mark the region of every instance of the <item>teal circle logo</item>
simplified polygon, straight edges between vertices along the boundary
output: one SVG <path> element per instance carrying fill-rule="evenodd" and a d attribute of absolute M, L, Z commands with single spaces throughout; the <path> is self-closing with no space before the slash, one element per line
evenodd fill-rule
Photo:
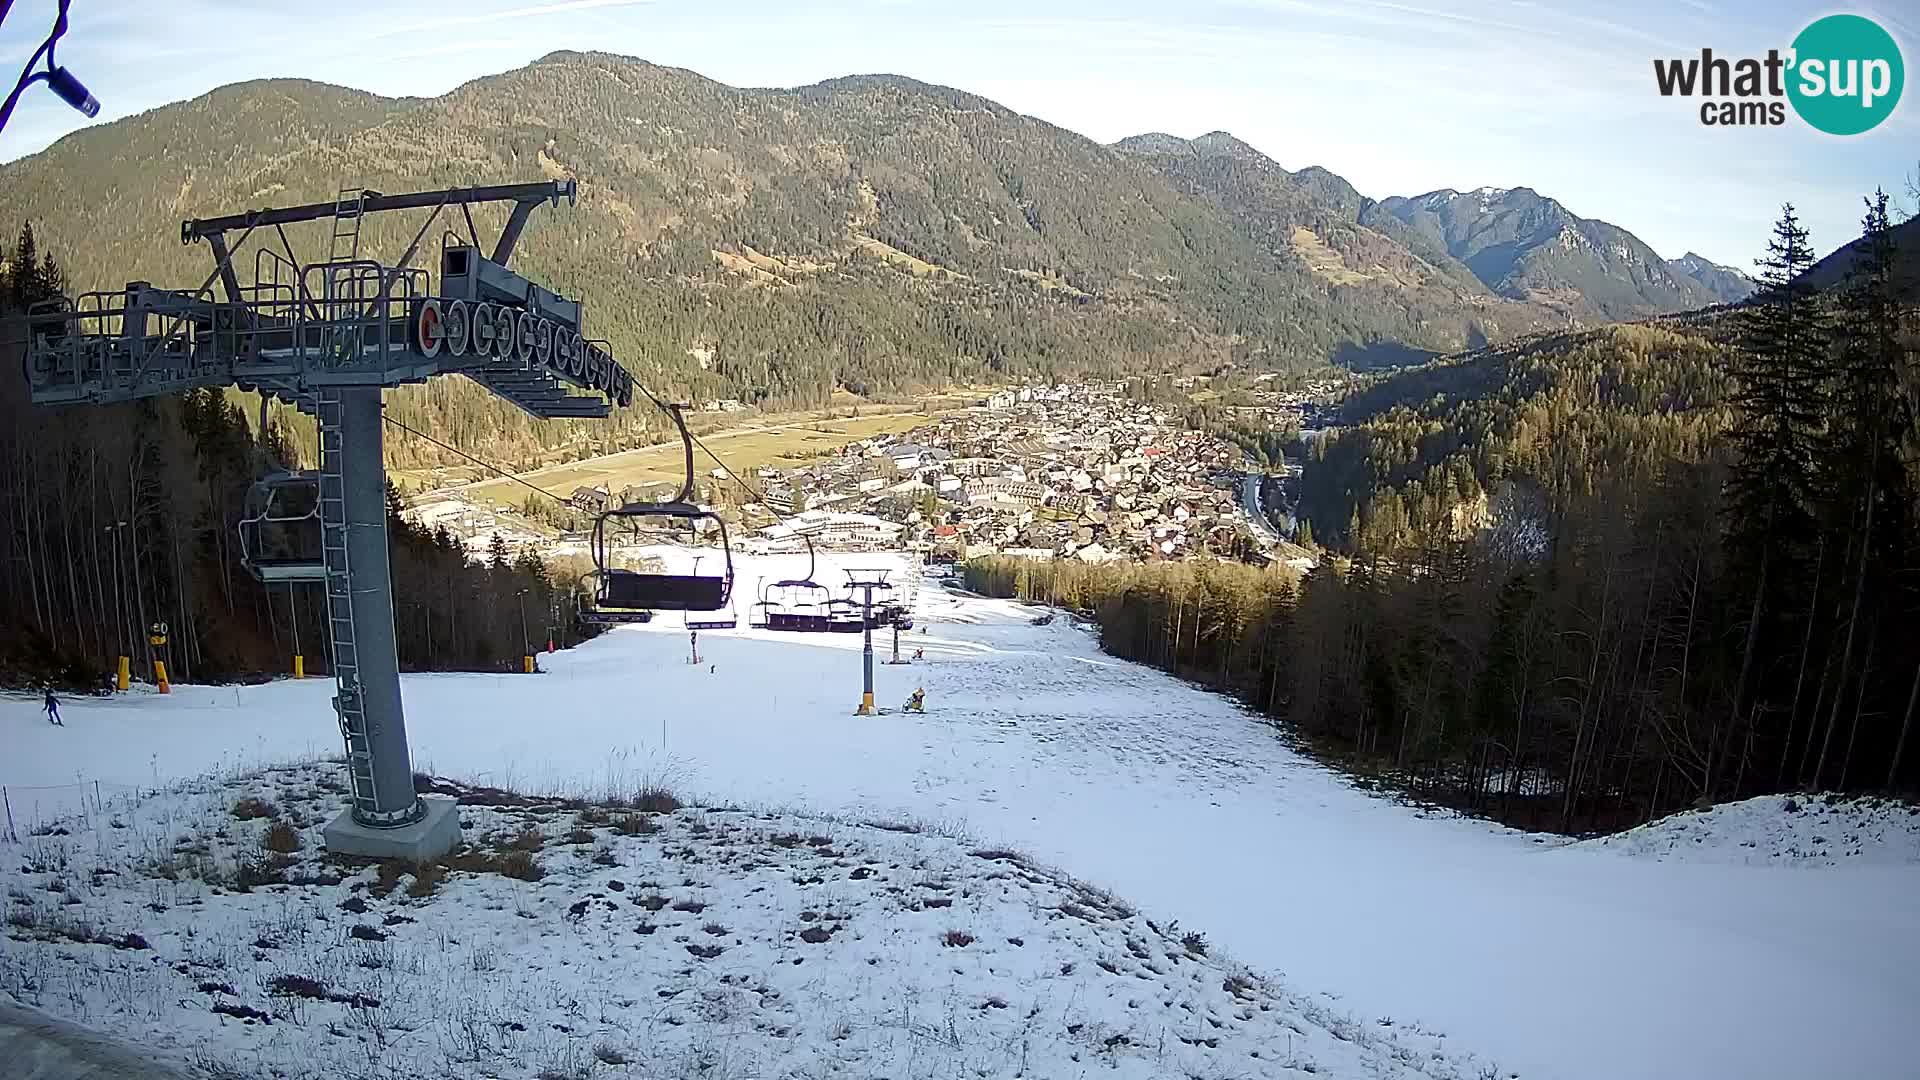
<path fill-rule="evenodd" d="M 1871 20 L 1851 13 L 1826 16 L 1808 25 L 1794 40 L 1787 90 L 1790 103 L 1801 118 L 1815 129 L 1832 135 L 1855 135 L 1871 130 L 1892 114 L 1900 99 L 1904 82 L 1904 66 L 1899 48 L 1891 34 Z"/>

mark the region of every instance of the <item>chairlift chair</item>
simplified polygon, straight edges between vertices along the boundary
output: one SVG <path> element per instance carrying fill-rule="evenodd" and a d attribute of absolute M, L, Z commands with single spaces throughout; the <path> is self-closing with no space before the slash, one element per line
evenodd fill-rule
<path fill-rule="evenodd" d="M 866 627 L 861 602 L 848 598 L 836 598 L 829 601 L 828 608 L 829 631 L 840 633 L 859 633 Z"/>
<path fill-rule="evenodd" d="M 652 610 L 639 610 L 627 611 L 598 608 L 596 601 L 599 590 L 599 572 L 591 571 L 581 577 L 579 593 L 582 599 L 576 611 L 576 619 L 582 623 L 605 626 L 650 623 L 654 614 Z"/>
<path fill-rule="evenodd" d="M 249 489 L 237 529 L 242 564 L 256 579 L 266 582 L 323 581 L 327 575 L 322 540 L 318 476 L 317 472 L 280 470 L 257 479 Z"/>
<path fill-rule="evenodd" d="M 682 415 L 682 404 L 660 404 L 674 422 L 683 442 L 685 475 L 681 490 L 665 502 L 635 502 L 602 512 L 596 519 L 591 540 L 596 583 L 592 603 L 593 621 L 636 621 L 623 616 L 666 610 L 705 612 L 726 610 L 734 583 L 734 567 L 725 523 L 718 514 L 694 504 L 693 442 Z M 643 572 L 613 566 L 609 526 L 633 526 L 650 518 L 684 522 L 692 526 L 701 521 L 711 521 L 717 528 L 723 566 L 719 574 L 680 574 Z"/>
<path fill-rule="evenodd" d="M 881 625 L 889 625 L 902 630 L 911 630 L 915 624 L 911 608 L 902 602 L 889 602 L 884 606 Z"/>
<path fill-rule="evenodd" d="M 735 629 L 738 625 L 737 611 L 730 608 L 723 613 L 705 618 L 691 618 L 683 611 L 683 626 L 690 631 L 728 629 Z"/>
<path fill-rule="evenodd" d="M 766 629 L 791 632 L 827 632 L 832 630 L 830 590 L 813 579 L 817 564 L 817 554 L 810 536 L 803 532 L 797 532 L 807 548 L 809 568 L 805 577 L 779 580 L 763 587 L 760 602 L 755 605 Z"/>
<path fill-rule="evenodd" d="M 767 629 L 767 612 L 770 605 L 762 598 L 749 606 L 748 615 L 748 629 Z M 764 597 L 764 576 L 756 584 L 755 595 Z"/>
<path fill-rule="evenodd" d="M 873 601 L 870 608 L 866 607 L 867 599 L 860 594 L 870 591 L 865 586 L 855 583 L 855 574 L 871 574 L 871 571 L 848 570 L 849 583 L 847 596 L 832 602 L 837 615 L 832 629 L 839 632 L 857 633 L 867 630 L 881 629 L 891 624 L 895 602 L 889 599 Z M 891 593 L 893 586 L 883 580 L 871 585 L 871 589 Z"/>
<path fill-rule="evenodd" d="M 816 601 L 814 597 L 824 597 L 829 591 L 826 587 L 807 579 L 792 579 L 775 582 L 768 586 L 758 607 L 763 609 L 766 628 L 770 630 L 797 632 L 825 632 L 831 629 L 828 604 Z M 773 599 L 776 593 L 780 594 L 780 599 Z"/>

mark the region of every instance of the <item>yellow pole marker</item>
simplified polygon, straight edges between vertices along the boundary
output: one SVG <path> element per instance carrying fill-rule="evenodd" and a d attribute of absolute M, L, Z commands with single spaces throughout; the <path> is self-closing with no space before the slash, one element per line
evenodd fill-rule
<path fill-rule="evenodd" d="M 155 652 L 153 662 L 155 682 L 160 693 L 170 693 L 170 684 L 167 678 L 165 664 L 160 653 L 168 643 L 168 630 L 166 622 L 157 622 L 151 627 L 149 641 Z"/>

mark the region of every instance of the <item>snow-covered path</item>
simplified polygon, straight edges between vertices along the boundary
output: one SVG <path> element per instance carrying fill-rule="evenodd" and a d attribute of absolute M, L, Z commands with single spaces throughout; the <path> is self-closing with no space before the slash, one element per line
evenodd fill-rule
<path fill-rule="evenodd" d="M 1061 620 L 1036 628 L 1019 605 L 949 596 L 922 589 L 921 626 L 902 640 L 928 657 L 915 667 L 876 666 L 879 702 L 893 706 L 923 681 L 929 713 L 858 718 L 859 641 L 703 631 L 701 666 L 686 664 L 686 634 L 666 627 L 624 628 L 572 652 L 543 658 L 547 676 L 413 676 L 404 684 L 416 769 L 529 789 L 597 789 L 657 776 L 708 801 L 912 817 L 962 825 L 981 840 L 1023 849 L 1190 928 L 1304 991 L 1330 991 L 1358 1015 L 1417 1021 L 1525 1078 L 1906 1077 L 1920 1046 L 1911 1018 L 1920 994 L 1920 864 L 1890 859 L 1827 867 L 1658 861 L 1417 811 L 1356 790 L 1291 750 L 1230 702 L 1099 653 L 1092 635 Z M 75 780 L 142 785 L 234 764 L 338 750 L 323 680 L 240 689 L 183 687 L 170 696 L 67 702 L 65 729 L 46 726 L 28 698 L 0 700 L 0 784 L 51 785 Z M 41 817 L 59 792 L 11 796 L 39 801 Z M 740 571 L 744 584 L 768 569 L 761 559 Z"/>

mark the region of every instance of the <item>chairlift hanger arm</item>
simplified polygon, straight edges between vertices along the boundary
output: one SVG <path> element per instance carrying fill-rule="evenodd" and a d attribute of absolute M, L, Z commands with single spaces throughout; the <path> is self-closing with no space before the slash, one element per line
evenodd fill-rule
<path fill-rule="evenodd" d="M 692 438 L 683 416 L 685 405 L 670 403 L 661 406 L 668 412 L 674 423 L 682 440 L 684 451 L 684 481 L 675 501 L 685 503 L 692 501 L 695 487 Z"/>
<path fill-rule="evenodd" d="M 358 208 L 362 214 L 404 209 L 429 208 L 450 204 L 465 206 L 474 203 L 511 201 L 517 205 L 494 253 L 494 261 L 505 263 L 531 210 L 541 202 L 567 200 L 571 205 L 577 198 L 577 184 L 572 179 L 449 189 L 392 195 L 368 192 Z M 336 217 L 338 201 L 259 210 L 210 218 L 183 221 L 181 231 L 183 244 L 242 228 L 317 220 Z"/>

